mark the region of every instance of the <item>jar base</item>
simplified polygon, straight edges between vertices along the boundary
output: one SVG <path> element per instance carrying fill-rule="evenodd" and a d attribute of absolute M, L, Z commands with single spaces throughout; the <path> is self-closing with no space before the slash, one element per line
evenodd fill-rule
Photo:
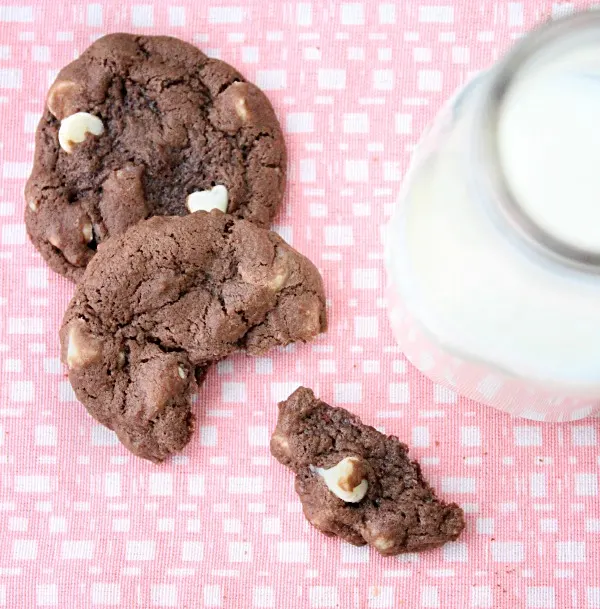
<path fill-rule="evenodd" d="M 554 387 L 543 387 L 531 381 L 511 375 L 499 369 L 491 369 L 489 365 L 466 359 L 443 348 L 433 340 L 408 311 L 402 299 L 395 289 L 388 286 L 388 313 L 393 333 L 407 360 L 416 368 L 435 383 L 447 387 L 462 396 L 475 402 L 507 413 L 515 417 L 542 422 L 569 422 L 592 416 L 600 417 L 600 398 L 570 396 Z"/>

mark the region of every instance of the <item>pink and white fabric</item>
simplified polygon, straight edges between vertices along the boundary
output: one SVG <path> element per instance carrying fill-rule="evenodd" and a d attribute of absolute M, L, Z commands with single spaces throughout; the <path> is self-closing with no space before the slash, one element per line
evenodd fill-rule
<path fill-rule="evenodd" d="M 594 418 L 561 425 L 518 420 L 458 397 L 453 392 L 431 383 L 407 363 L 391 335 L 386 309 L 381 231 L 389 218 L 410 154 L 421 132 L 446 97 L 475 72 L 491 64 L 509 44 L 535 22 L 585 5 L 537 0 L 363 0 L 346 2 L 241 0 L 106 0 L 102 1 L 0 0 L 0 607 L 245 608 L 443 608 L 600 608 L 599 422 Z M 185 452 L 159 467 L 133 457 L 76 402 L 59 360 L 57 330 L 74 286 L 49 271 L 26 238 L 22 217 L 24 183 L 31 166 L 35 130 L 46 90 L 58 70 L 98 36 L 113 31 L 176 35 L 233 64 L 270 95 L 286 132 L 290 159 L 288 197 L 276 225 L 281 234 L 316 263 L 324 275 L 329 301 L 330 330 L 313 345 L 291 347 L 260 358 L 234 357 L 213 368 L 197 400 L 198 431 Z M 312 387 L 324 400 L 349 408 L 369 423 L 408 442 L 430 480 L 446 498 L 461 502 L 469 522 L 462 539 L 437 552 L 384 559 L 365 548 L 356 548 L 318 534 L 303 519 L 290 474 L 269 456 L 268 439 L 276 418 L 276 404 L 301 383 Z"/>

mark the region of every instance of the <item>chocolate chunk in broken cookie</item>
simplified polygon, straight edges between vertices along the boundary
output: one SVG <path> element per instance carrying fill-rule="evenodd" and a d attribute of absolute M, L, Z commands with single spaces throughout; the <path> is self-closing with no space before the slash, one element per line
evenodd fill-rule
<path fill-rule="evenodd" d="M 194 46 L 172 37 L 111 34 L 98 39 L 74 61 L 63 68 L 48 92 L 45 111 L 37 129 L 33 170 L 25 190 L 26 199 L 25 222 L 32 242 L 53 269 L 77 282 L 100 242 L 119 234 L 143 218 L 158 215 L 182 215 L 201 209 L 208 211 L 214 207 L 264 227 L 269 225 L 282 201 L 286 179 L 286 149 L 279 123 L 266 96 L 232 67 L 219 60 L 208 57 Z M 84 218 L 95 238 L 86 241 L 75 218 Z"/>
<path fill-rule="evenodd" d="M 386 556 L 438 547 L 459 537 L 465 525 L 463 510 L 458 505 L 441 501 L 423 477 L 419 464 L 409 459 L 407 447 L 394 436 L 387 436 L 366 425 L 345 409 L 332 407 L 318 399 L 310 389 L 301 387 L 279 406 L 278 422 L 271 439 L 271 452 L 276 459 L 296 473 L 295 489 L 301 500 L 305 516 L 315 527 L 328 536 L 337 536 L 355 545 L 370 545 Z"/>
<path fill-rule="evenodd" d="M 274 233 L 245 221 L 215 211 L 195 213 L 184 217 L 153 217 L 102 244 L 88 267 L 65 314 L 60 333 L 63 362 L 69 367 L 69 379 L 77 397 L 97 420 L 115 431 L 122 443 L 136 455 L 158 462 L 187 445 L 194 428 L 190 399 L 207 367 L 237 350 L 259 355 L 272 347 L 312 339 L 326 328 L 325 300 L 321 277 L 313 264 Z"/>

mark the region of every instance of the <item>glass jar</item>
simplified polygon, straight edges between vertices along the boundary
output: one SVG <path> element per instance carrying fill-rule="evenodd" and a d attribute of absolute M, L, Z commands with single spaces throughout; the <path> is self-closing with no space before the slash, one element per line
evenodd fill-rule
<path fill-rule="evenodd" d="M 408 360 L 437 383 L 446 385 L 469 398 L 529 419 L 556 421 L 575 420 L 600 410 L 600 162 L 593 159 L 600 140 L 600 13 L 590 11 L 546 24 L 519 41 L 501 61 L 472 81 L 444 106 L 416 149 L 385 238 L 389 312 L 393 331 Z"/>

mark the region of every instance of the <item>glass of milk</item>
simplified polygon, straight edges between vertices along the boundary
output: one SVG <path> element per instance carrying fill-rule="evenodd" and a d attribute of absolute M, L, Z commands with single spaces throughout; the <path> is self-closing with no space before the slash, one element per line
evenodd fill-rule
<path fill-rule="evenodd" d="M 396 209 L 386 233 L 386 259 L 390 318 L 395 336 L 408 359 L 433 380 L 475 400 L 525 418 L 552 421 L 574 420 L 600 411 L 600 12 L 591 12 L 548 23 L 522 39 L 498 64 L 479 76 L 446 104 L 417 147 Z"/>

